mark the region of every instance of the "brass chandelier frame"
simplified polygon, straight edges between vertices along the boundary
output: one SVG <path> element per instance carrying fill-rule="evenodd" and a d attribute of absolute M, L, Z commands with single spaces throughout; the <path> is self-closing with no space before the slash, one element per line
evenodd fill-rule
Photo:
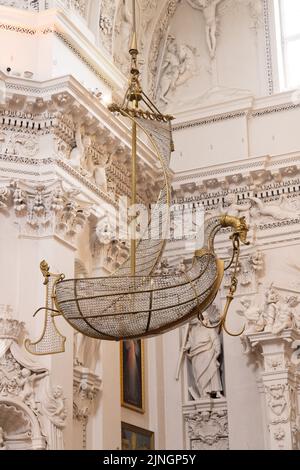
<path fill-rule="evenodd" d="M 227 215 L 221 215 L 208 220 L 206 224 L 204 248 L 196 250 L 192 266 L 189 270 L 179 275 L 174 280 L 174 275 L 160 276 L 153 274 L 165 247 L 165 237 L 157 242 L 149 241 L 148 246 L 142 236 L 138 243 L 135 236 L 131 236 L 129 257 L 112 276 L 81 279 L 67 279 L 61 274 L 52 274 L 45 260 L 40 265 L 46 287 L 46 306 L 36 311 L 46 310 L 43 334 L 37 342 L 25 341 L 27 351 L 37 355 L 57 353 L 64 351 L 65 338 L 56 327 L 55 318 L 61 316 L 76 330 L 85 335 L 100 339 L 115 340 L 138 338 L 157 335 L 183 324 L 197 316 L 205 327 L 222 329 L 232 336 L 237 336 L 243 333 L 233 333 L 228 330 L 226 322 L 228 311 L 237 287 L 237 269 L 240 251 L 240 242 L 247 244 L 247 236 L 248 228 L 244 218 L 238 218 Z M 142 90 L 139 78 L 140 74 L 137 63 L 138 53 L 136 31 L 135 0 L 133 0 L 133 36 L 130 50 L 131 64 L 129 83 L 122 105 L 113 104 L 108 107 L 110 111 L 130 119 L 131 123 L 131 205 L 135 206 L 137 199 L 137 129 L 143 130 L 154 149 L 162 168 L 164 184 L 157 202 L 157 209 L 163 203 L 170 209 L 170 187 L 168 171 L 169 153 L 174 149 L 171 130 L 172 115 L 163 115 Z M 224 311 L 218 323 L 212 325 L 205 322 L 202 314 L 214 300 L 220 287 L 225 270 L 234 266 L 230 286 Z M 214 240 L 218 231 L 228 226 L 232 229 L 233 256 L 227 265 L 215 255 Z M 163 136 L 160 141 L 155 139 L 156 125 Z M 130 225 L 136 232 L 136 219 L 134 215 Z M 139 107 L 143 103 L 146 109 Z"/>

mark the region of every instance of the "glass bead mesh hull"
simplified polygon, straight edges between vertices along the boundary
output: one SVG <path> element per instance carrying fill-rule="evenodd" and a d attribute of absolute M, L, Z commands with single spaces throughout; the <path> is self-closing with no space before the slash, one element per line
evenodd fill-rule
<path fill-rule="evenodd" d="M 56 299 L 57 307 L 71 326 L 85 335 L 96 338 L 116 340 L 153 335 L 159 332 L 164 332 L 184 322 L 189 318 L 201 312 L 206 301 L 211 303 L 219 287 L 220 267 L 214 254 L 208 252 L 195 260 L 193 266 L 188 272 L 176 275 L 132 277 L 119 277 L 66 280 L 61 281 L 56 287 Z"/>

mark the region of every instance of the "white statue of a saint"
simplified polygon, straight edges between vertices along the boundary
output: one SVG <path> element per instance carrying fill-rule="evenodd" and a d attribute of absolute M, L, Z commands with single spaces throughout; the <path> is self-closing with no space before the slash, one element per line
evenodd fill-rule
<path fill-rule="evenodd" d="M 219 336 L 215 328 L 207 328 L 196 318 L 190 322 L 190 327 L 187 342 L 184 348 L 188 355 L 192 363 L 193 374 L 200 398 L 221 398 L 222 386 L 220 375 L 220 364 L 218 360 L 221 353 L 221 344 Z"/>

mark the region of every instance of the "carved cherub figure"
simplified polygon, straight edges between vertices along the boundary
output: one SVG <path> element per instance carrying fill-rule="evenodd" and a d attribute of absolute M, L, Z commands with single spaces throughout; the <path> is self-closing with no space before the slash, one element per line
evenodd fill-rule
<path fill-rule="evenodd" d="M 266 301 L 266 324 L 265 331 L 268 332 L 272 332 L 275 319 L 277 315 L 278 309 L 279 296 L 278 293 L 271 283 L 271 285 L 270 286 L 265 293 Z"/>
<path fill-rule="evenodd" d="M 282 332 L 285 328 L 291 328 L 293 324 L 293 314 L 294 310 L 293 309 L 299 302 L 297 296 L 287 296 L 282 303 L 280 302 L 277 315 L 274 323 L 272 331 L 274 334 L 278 334 Z"/>
<path fill-rule="evenodd" d="M 61 429 L 65 426 L 66 416 L 67 418 L 67 413 L 65 405 L 65 400 L 63 394 L 63 389 L 61 386 L 57 386 L 49 392 L 48 392 L 45 400 L 43 405 L 45 410 L 45 412 L 51 421 L 57 428 Z"/>
<path fill-rule="evenodd" d="M 263 271 L 264 267 L 264 255 L 260 250 L 256 250 L 254 254 L 251 256 L 250 261 L 255 272 L 260 273 Z"/>
<path fill-rule="evenodd" d="M 242 310 L 237 311 L 237 313 L 244 316 L 246 320 L 246 324 L 244 333 L 246 334 L 258 332 L 263 331 L 264 327 L 264 321 L 262 313 L 262 309 L 253 303 L 252 303 L 251 299 L 247 297 L 240 298 L 240 302 L 243 308 Z"/>
<path fill-rule="evenodd" d="M 20 399 L 27 403 L 35 412 L 37 409 L 37 404 L 35 400 L 35 396 L 34 385 L 35 381 L 39 380 L 45 377 L 49 372 L 45 372 L 41 374 L 33 374 L 28 368 L 23 368 L 20 372 L 20 376 L 16 378 L 17 383 L 22 389 L 19 395 Z"/>
<path fill-rule="evenodd" d="M 240 218 L 241 217 L 246 215 L 244 214 L 247 214 L 251 207 L 250 203 L 244 205 L 238 204 L 238 196 L 234 193 L 228 193 L 224 198 L 224 203 L 225 203 L 227 207 L 225 209 L 223 205 L 222 211 L 224 214 L 229 215 Z"/>

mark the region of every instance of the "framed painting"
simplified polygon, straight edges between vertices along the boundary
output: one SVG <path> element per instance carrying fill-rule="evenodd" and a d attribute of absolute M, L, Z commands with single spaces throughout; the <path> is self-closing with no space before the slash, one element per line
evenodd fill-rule
<path fill-rule="evenodd" d="M 122 450 L 154 450 L 154 433 L 150 431 L 122 422 L 121 424 L 122 436 Z"/>
<path fill-rule="evenodd" d="M 133 339 L 131 340 L 125 340 L 120 343 L 121 382 L 121 405 L 144 414 L 144 347 L 142 339 Z"/>

